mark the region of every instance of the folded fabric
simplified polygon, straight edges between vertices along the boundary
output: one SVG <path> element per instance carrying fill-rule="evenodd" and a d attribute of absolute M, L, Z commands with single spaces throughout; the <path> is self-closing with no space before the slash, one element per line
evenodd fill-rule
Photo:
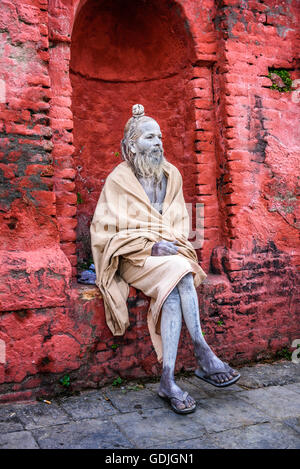
<path fill-rule="evenodd" d="M 189 229 L 189 219 L 183 196 L 182 185 L 182 178 L 177 168 L 169 162 L 165 163 L 163 168 L 167 178 L 167 185 L 166 194 L 161 214 L 152 206 L 146 193 L 127 162 L 123 162 L 112 171 L 107 178 L 96 207 L 90 229 L 92 251 L 96 274 L 96 284 L 101 291 L 104 303 L 107 324 L 114 335 L 123 335 L 129 324 L 129 316 L 126 302 L 128 297 L 130 281 L 127 277 L 128 284 L 121 276 L 119 270 L 119 264 L 121 257 L 136 266 L 144 266 L 146 259 L 150 256 L 154 243 L 163 240 L 170 241 L 177 240 L 178 254 L 191 261 L 193 265 L 194 279 L 195 286 L 199 285 L 207 276 L 198 263 L 196 253 L 188 239 Z M 159 282 L 160 279 L 154 269 L 148 282 Z"/>

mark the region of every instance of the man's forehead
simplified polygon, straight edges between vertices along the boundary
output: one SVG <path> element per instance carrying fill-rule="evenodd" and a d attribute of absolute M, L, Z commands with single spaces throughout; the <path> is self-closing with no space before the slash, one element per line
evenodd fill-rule
<path fill-rule="evenodd" d="M 147 120 L 149 121 L 139 123 L 138 125 L 138 129 L 141 134 L 151 132 L 161 132 L 158 123 L 154 120 Z"/>

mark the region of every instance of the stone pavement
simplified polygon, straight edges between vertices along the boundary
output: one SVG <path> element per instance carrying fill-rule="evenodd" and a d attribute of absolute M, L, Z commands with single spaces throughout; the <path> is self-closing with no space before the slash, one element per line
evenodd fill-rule
<path fill-rule="evenodd" d="M 98 448 L 111 449 L 134 449 L 138 448 L 157 449 L 259 449 L 300 449 L 300 364 L 284 361 L 271 364 L 260 364 L 240 369 L 241 377 L 239 383 L 223 390 L 211 386 L 191 375 L 178 377 L 178 383 L 197 400 L 197 411 L 188 415 L 179 415 L 174 413 L 165 402 L 155 394 L 159 382 L 143 383 L 130 382 L 121 387 L 107 386 L 97 390 L 90 390 L 68 397 L 59 397 L 52 399 L 50 405 L 42 402 L 32 402 L 0 405 L 0 448 L 25 449 L 33 448 L 56 449 L 94 449 Z"/>

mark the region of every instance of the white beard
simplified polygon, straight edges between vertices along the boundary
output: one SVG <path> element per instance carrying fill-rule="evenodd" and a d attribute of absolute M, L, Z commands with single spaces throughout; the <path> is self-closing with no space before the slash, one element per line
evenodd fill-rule
<path fill-rule="evenodd" d="M 163 175 L 163 166 L 166 161 L 164 155 L 163 150 L 155 151 L 151 150 L 138 153 L 132 158 L 131 163 L 133 169 L 136 176 L 144 178 L 149 178 L 153 177 L 159 182 Z"/>

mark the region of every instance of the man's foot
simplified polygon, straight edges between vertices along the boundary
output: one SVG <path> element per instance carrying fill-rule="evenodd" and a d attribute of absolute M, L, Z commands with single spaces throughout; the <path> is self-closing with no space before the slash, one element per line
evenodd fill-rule
<path fill-rule="evenodd" d="M 221 381 L 215 378 L 216 379 L 211 379 L 212 375 L 213 376 L 218 378 L 222 373 L 218 373 L 212 374 L 211 375 L 207 374 L 202 370 L 198 368 L 198 369 L 195 370 L 195 375 L 200 379 L 216 387 L 226 387 L 231 385 L 235 383 L 239 380 L 240 376 L 240 374 L 239 373 L 235 374 L 235 376 L 230 379 L 224 379 L 221 383 Z"/>
<path fill-rule="evenodd" d="M 240 376 L 238 372 L 232 368 L 226 363 L 221 361 L 212 351 L 209 347 L 206 347 L 197 354 L 199 368 L 195 372 L 196 376 L 207 381 L 217 386 L 224 386 L 232 384 L 238 380 Z"/>
<path fill-rule="evenodd" d="M 169 402 L 172 408 L 176 413 L 183 414 L 191 413 L 195 411 L 196 407 L 196 403 L 193 404 L 195 405 L 191 405 L 191 399 L 192 399 L 188 394 L 187 392 L 183 393 L 182 399 L 180 399 L 176 397 L 167 396 L 163 394 L 160 392 L 158 392 L 159 397 L 160 397 Z"/>
<path fill-rule="evenodd" d="M 194 411 L 196 407 L 196 402 L 188 393 L 183 391 L 177 386 L 175 382 L 171 382 L 165 383 L 161 382 L 159 387 L 158 394 L 162 398 L 168 400 L 173 410 L 178 413 L 190 413 Z"/>

